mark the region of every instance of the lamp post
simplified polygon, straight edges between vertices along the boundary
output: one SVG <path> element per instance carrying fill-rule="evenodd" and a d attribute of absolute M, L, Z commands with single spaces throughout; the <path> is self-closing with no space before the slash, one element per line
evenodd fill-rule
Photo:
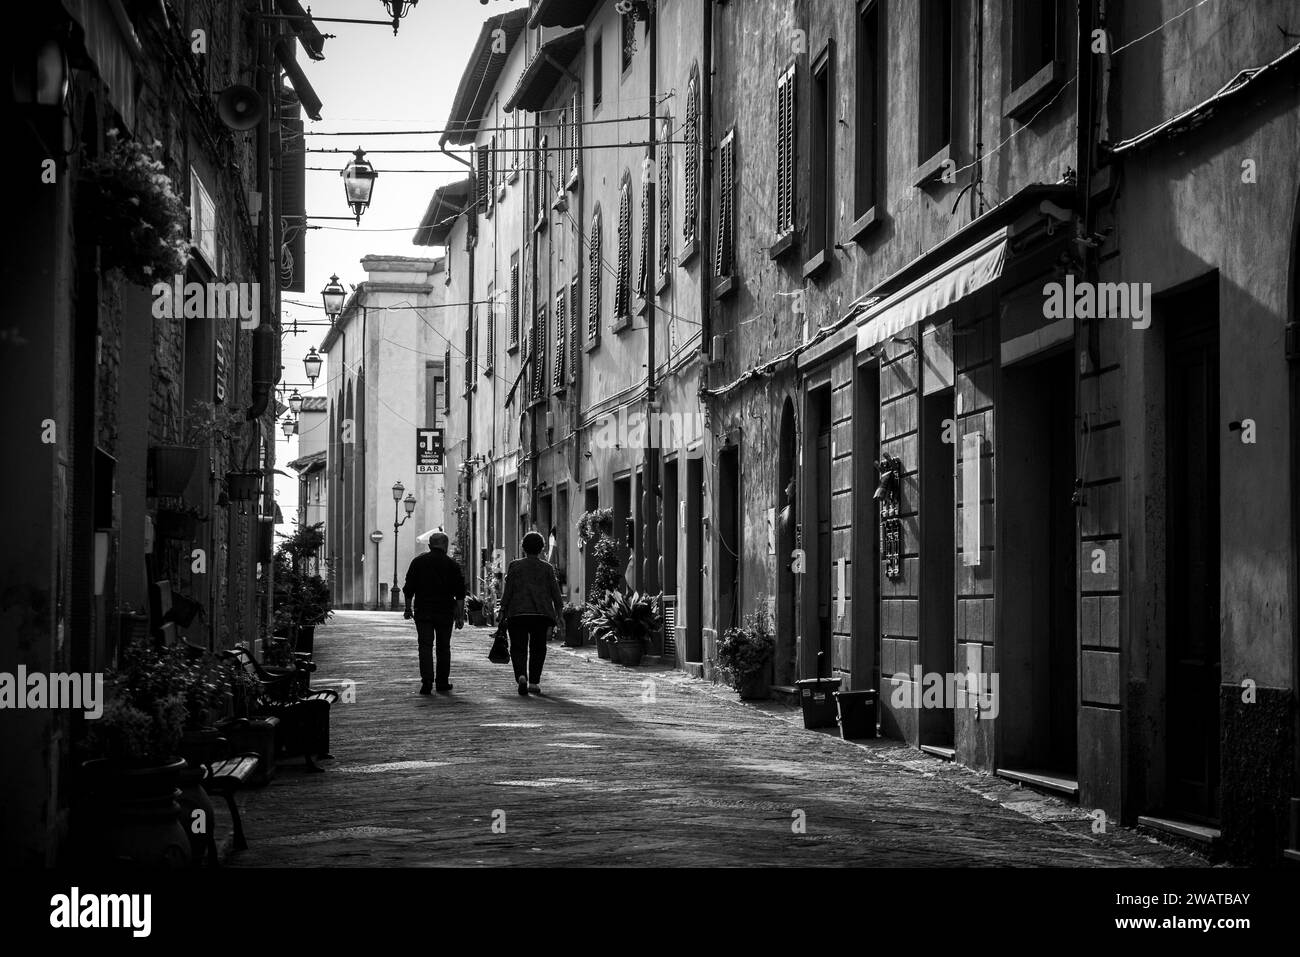
<path fill-rule="evenodd" d="M 292 412 L 295 416 L 301 413 L 303 402 L 303 397 L 299 391 L 295 389 L 288 399 L 288 404 Z"/>
<path fill-rule="evenodd" d="M 314 346 L 309 348 L 309 352 L 303 359 L 305 374 L 310 381 L 312 388 L 320 374 L 323 361 Z"/>
<path fill-rule="evenodd" d="M 321 291 L 325 311 L 330 320 L 334 320 L 341 314 L 347 294 L 345 289 L 340 282 L 336 274 L 333 274 L 328 283 Z"/>
<path fill-rule="evenodd" d="M 364 151 L 359 148 L 354 151 L 354 157 L 340 173 L 344 181 L 346 199 L 354 214 L 358 227 L 360 217 L 370 204 L 377 172 L 365 157 Z"/>
<path fill-rule="evenodd" d="M 383 539 L 384 535 L 383 530 L 377 530 L 370 533 L 369 537 L 372 543 L 374 543 L 376 556 L 374 565 L 375 569 L 374 574 L 375 583 L 374 602 L 374 610 L 377 611 L 381 610 L 379 591 L 379 569 L 380 563 L 379 546 Z"/>
<path fill-rule="evenodd" d="M 392 488 L 392 492 L 394 503 L 394 563 L 393 586 L 391 590 L 391 608 L 396 611 L 400 606 L 400 590 L 397 584 L 398 578 L 398 541 L 399 529 L 411 516 L 416 506 L 417 502 L 413 494 L 407 494 L 404 502 L 402 498 L 405 488 L 399 480 Z M 405 516 L 398 522 L 398 506 L 399 502 L 405 507 Z"/>

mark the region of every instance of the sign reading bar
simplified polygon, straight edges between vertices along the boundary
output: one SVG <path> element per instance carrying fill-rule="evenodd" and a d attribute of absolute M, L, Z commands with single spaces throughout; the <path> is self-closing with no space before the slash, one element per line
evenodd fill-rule
<path fill-rule="evenodd" d="M 417 432 L 417 474 L 441 474 L 443 470 L 443 429 L 419 428 Z"/>

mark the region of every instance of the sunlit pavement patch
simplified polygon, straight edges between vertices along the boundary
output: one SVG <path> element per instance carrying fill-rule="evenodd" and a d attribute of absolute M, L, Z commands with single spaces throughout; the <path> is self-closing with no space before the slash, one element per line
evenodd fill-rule
<path fill-rule="evenodd" d="M 529 781 L 525 780 L 511 780 L 490 782 L 494 786 L 540 788 L 554 787 L 564 785 L 580 785 L 594 783 L 588 780 L 568 778 L 546 778 Z"/>
<path fill-rule="evenodd" d="M 281 835 L 260 839 L 260 843 L 288 845 L 326 843 L 331 841 L 366 838 L 395 837 L 422 833 L 417 829 L 368 826 L 355 826 L 357 827 L 335 829 L 294 835 Z"/>
<path fill-rule="evenodd" d="M 395 762 L 373 765 L 342 766 L 335 769 L 338 773 L 378 773 L 383 772 L 421 770 L 446 766 L 449 762 L 412 760 L 410 761 Z"/>
<path fill-rule="evenodd" d="M 571 742 L 551 742 L 546 746 L 553 747 L 571 749 L 599 749 L 599 745 Z"/>
<path fill-rule="evenodd" d="M 480 724 L 479 727 L 488 728 L 541 728 L 543 725 L 539 723 L 507 722 L 503 723 L 490 723 Z"/>

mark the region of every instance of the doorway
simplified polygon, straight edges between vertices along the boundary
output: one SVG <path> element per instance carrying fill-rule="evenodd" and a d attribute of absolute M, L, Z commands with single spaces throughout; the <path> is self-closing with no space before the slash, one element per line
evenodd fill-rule
<path fill-rule="evenodd" d="M 588 598 L 592 597 L 596 576 L 596 568 L 594 542 L 583 544 L 583 552 L 584 584 Z M 598 485 L 593 483 L 584 490 L 584 508 L 587 513 L 594 513 L 599 507 L 599 490 Z"/>
<path fill-rule="evenodd" d="M 702 625 L 704 576 L 703 539 L 704 463 L 702 457 L 687 459 L 686 516 L 685 526 L 686 542 L 685 567 L 686 629 L 685 633 L 686 645 L 685 650 L 686 662 L 703 663 Z"/>
<path fill-rule="evenodd" d="M 831 389 L 827 386 L 818 390 L 812 397 L 812 419 L 815 424 L 813 473 L 810 492 L 815 526 L 813 546 L 814 558 L 812 566 L 815 613 L 816 641 L 811 651 L 813 660 L 804 664 L 813 666 L 816 677 L 830 677 L 832 665 L 832 514 L 831 473 L 832 451 Z"/>
<path fill-rule="evenodd" d="M 1052 356 L 1005 370 L 999 424 L 998 500 L 1008 504 L 999 510 L 1002 529 L 1001 557 L 1002 653 L 999 658 L 1000 768 L 1042 772 L 1070 783 L 1077 778 L 1078 661 L 1076 615 L 1078 599 L 1076 515 L 1072 497 L 1076 472 L 1073 353 L 1059 352 Z"/>
<path fill-rule="evenodd" d="M 920 650 L 923 673 L 955 674 L 955 534 L 955 447 L 956 439 L 954 389 L 946 388 L 926 396 L 922 404 L 920 491 L 921 532 Z M 919 744 L 945 748 L 954 747 L 955 711 L 945 700 L 946 707 L 921 709 Z"/>
<path fill-rule="evenodd" d="M 718 524 L 717 627 L 719 635 L 729 628 L 738 625 L 741 619 L 740 570 L 741 541 L 739 447 L 732 444 L 719 452 L 719 481 L 717 501 L 718 511 L 717 520 Z"/>
<path fill-rule="evenodd" d="M 1220 560 L 1219 555 L 1219 377 L 1217 293 L 1201 287 L 1169 301 L 1168 314 L 1177 318 L 1168 324 L 1166 363 L 1167 598 L 1166 613 L 1166 802 L 1173 813 L 1215 824 L 1219 815 Z"/>
<path fill-rule="evenodd" d="M 795 415 L 792 401 L 787 397 L 782 410 L 779 441 L 777 498 L 779 505 L 776 521 L 775 539 L 777 581 L 774 668 L 776 685 L 791 686 L 796 677 L 796 577 L 793 552 L 796 547 L 797 485 L 796 481 L 797 455 Z"/>

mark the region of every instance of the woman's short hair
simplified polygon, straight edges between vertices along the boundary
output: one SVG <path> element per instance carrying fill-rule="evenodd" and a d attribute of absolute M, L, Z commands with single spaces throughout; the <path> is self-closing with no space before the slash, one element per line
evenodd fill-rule
<path fill-rule="evenodd" d="M 544 547 L 545 541 L 540 533 L 533 531 L 526 534 L 522 541 L 522 546 L 525 553 L 529 555 L 536 555 L 540 554 Z"/>

